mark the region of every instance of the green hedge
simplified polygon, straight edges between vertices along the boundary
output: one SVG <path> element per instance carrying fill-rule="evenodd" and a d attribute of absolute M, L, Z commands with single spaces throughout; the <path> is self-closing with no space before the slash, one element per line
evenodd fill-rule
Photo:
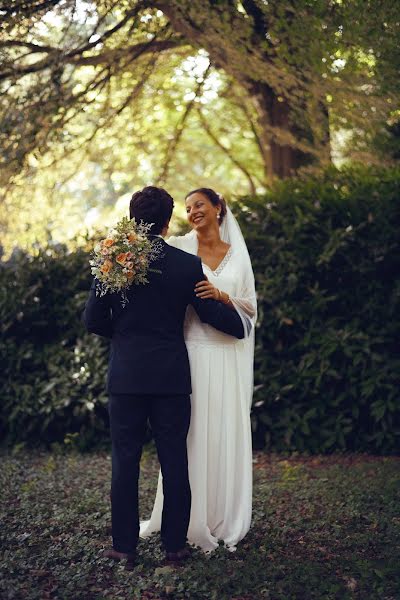
<path fill-rule="evenodd" d="M 399 169 L 373 171 L 360 168 L 340 172 L 332 168 L 321 176 L 278 182 L 266 196 L 238 199 L 235 209 L 248 242 L 256 276 L 259 299 L 259 316 L 256 353 L 256 387 L 252 417 L 255 445 L 279 451 L 329 452 L 342 449 L 387 453 L 398 452 L 400 421 L 398 395 L 400 364 L 399 344 L 400 326 Z M 20 255 L 7 263 L 0 263 L 1 375 L 0 435 L 9 443 L 45 444 L 72 443 L 83 449 L 108 441 L 105 384 L 108 342 L 85 333 L 80 318 L 90 281 L 87 250 L 72 252 L 61 246 L 44 249 L 35 257 Z"/>
<path fill-rule="evenodd" d="M 0 312 L 2 335 L 0 346 L 1 374 L 1 385 L 0 432 L 8 443 L 26 442 L 30 444 L 72 443 L 83 449 L 97 444 L 106 438 L 108 425 L 107 414 L 107 397 L 104 389 L 105 373 L 109 344 L 100 338 L 87 334 L 81 322 L 81 315 L 91 278 L 88 267 L 88 255 L 84 249 L 71 253 L 62 245 L 41 250 L 38 256 L 32 257 L 21 254 L 0 269 Z"/>
<path fill-rule="evenodd" d="M 280 451 L 328 452 L 340 449 L 389 453 L 399 451 L 400 433 L 399 386 L 400 370 L 400 169 L 382 170 L 355 168 L 340 172 L 332 168 L 322 176 L 281 182 L 263 197 L 241 199 L 236 206 L 236 212 L 248 243 L 256 275 L 260 314 L 256 350 L 256 388 L 253 413 L 253 427 L 256 444 Z"/>

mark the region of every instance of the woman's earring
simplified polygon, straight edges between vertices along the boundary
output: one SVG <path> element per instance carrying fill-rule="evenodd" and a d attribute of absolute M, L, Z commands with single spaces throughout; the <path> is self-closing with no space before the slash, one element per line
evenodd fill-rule
<path fill-rule="evenodd" d="M 221 218 L 221 214 L 219 213 L 217 213 L 217 219 L 219 220 Z"/>

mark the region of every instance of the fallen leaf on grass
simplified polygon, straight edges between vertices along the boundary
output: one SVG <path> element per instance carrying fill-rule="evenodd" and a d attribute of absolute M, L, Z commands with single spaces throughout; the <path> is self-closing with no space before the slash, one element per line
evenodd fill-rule
<path fill-rule="evenodd" d="M 173 572 L 174 571 L 173 567 L 169 566 L 163 566 L 165 567 L 160 567 L 156 568 L 154 573 L 155 573 L 156 576 L 168 574 Z"/>
<path fill-rule="evenodd" d="M 350 577 L 351 578 L 345 578 L 346 586 L 350 591 L 355 591 L 355 590 L 357 587 L 357 582 L 354 578 Z"/>
<path fill-rule="evenodd" d="M 165 587 L 165 592 L 167 595 L 171 594 L 175 591 L 175 587 L 169 585 Z"/>
<path fill-rule="evenodd" d="M 29 572 L 30 575 L 34 577 L 46 577 L 51 574 L 50 573 L 49 571 L 41 569 L 31 569 Z"/>

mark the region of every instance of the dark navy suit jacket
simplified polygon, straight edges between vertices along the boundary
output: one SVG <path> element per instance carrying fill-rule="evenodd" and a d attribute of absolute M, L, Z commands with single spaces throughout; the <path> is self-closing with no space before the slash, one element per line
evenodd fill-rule
<path fill-rule="evenodd" d="M 189 362 L 183 334 L 183 327 L 186 309 L 189 304 L 193 306 L 201 320 L 239 339 L 245 337 L 242 322 L 236 311 L 215 300 L 195 298 L 194 285 L 205 278 L 199 258 L 168 245 L 160 237 L 163 247 L 163 255 L 151 266 L 162 273 L 148 273 L 149 283 L 144 285 L 132 285 L 127 294 L 130 302 L 122 308 L 120 294 L 107 294 L 102 297 L 96 296 L 94 280 L 83 316 L 88 331 L 111 339 L 111 345 L 107 389 L 110 394 L 141 394 L 170 395 L 191 393 L 191 384 Z"/>

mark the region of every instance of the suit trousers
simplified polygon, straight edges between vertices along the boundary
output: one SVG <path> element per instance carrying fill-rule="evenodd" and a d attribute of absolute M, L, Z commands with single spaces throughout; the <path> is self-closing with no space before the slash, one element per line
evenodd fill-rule
<path fill-rule="evenodd" d="M 190 518 L 191 494 L 189 481 L 186 440 L 190 422 L 190 395 L 169 396 L 165 395 L 155 396 L 151 395 L 111 394 L 109 400 L 109 410 L 112 445 L 112 479 L 111 490 L 113 546 L 116 551 L 134 554 L 139 536 L 139 521 L 138 488 L 141 456 L 148 420 L 152 429 L 155 441 L 163 478 L 164 503 L 162 516 L 161 537 L 166 552 L 175 552 L 184 547 Z"/>

